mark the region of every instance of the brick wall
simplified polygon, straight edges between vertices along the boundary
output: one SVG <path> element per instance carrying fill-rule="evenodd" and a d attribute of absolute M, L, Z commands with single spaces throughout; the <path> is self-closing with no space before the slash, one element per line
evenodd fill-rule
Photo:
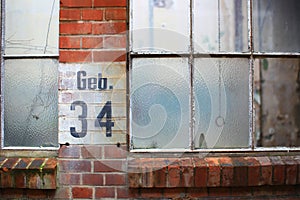
<path fill-rule="evenodd" d="M 133 159 L 127 151 L 126 135 L 127 131 L 122 124 L 126 119 L 122 118 L 124 114 L 124 109 L 117 119 L 113 119 L 116 124 L 113 131 L 113 137 L 106 138 L 103 130 L 96 131 L 94 135 L 87 135 L 83 138 L 72 138 L 67 130 L 71 125 L 66 122 L 69 116 L 64 113 L 69 107 L 71 103 L 79 93 L 85 101 L 89 101 L 89 95 L 96 95 L 99 91 L 76 93 L 73 78 L 76 74 L 76 70 L 85 69 L 89 66 L 93 68 L 107 65 L 112 66 L 111 70 L 118 69 L 126 69 L 125 57 L 126 39 L 126 0 L 61 0 L 60 21 L 60 87 L 59 113 L 60 123 L 59 138 L 61 146 L 58 152 L 57 179 L 57 189 L 48 190 L 19 188 L 19 189 L 10 188 L 0 189 L 0 195 L 1 199 L 27 198 L 32 199 L 100 199 L 104 198 L 119 199 L 137 198 L 146 199 L 152 198 L 183 199 L 209 198 L 214 199 L 272 199 L 276 198 L 285 199 L 300 199 L 299 185 L 300 177 L 300 164 L 299 160 L 277 157 L 273 158 L 263 157 L 245 159 L 241 158 L 232 159 L 228 157 L 221 158 L 191 159 L 167 159 L 163 158 L 157 159 L 147 158 Z M 126 109 L 126 103 L 120 101 L 114 106 Z M 125 86 L 120 86 L 116 90 L 124 95 Z M 1 176 L 1 181 L 5 183 L 4 176 Z M 111 91 L 102 92 L 109 95 Z M 113 85 L 115 89 L 119 85 Z M 73 116 L 76 119 L 78 113 Z M 121 119 L 120 124 L 116 122 Z M 100 139 L 95 137 L 101 135 Z"/>

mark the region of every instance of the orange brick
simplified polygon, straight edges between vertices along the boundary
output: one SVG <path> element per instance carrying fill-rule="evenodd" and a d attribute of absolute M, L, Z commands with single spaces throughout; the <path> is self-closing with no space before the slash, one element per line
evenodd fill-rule
<path fill-rule="evenodd" d="M 126 6 L 126 0 L 94 0 L 94 6 L 97 7 L 115 7 Z"/>
<path fill-rule="evenodd" d="M 61 7 L 72 7 L 72 8 L 76 7 L 80 8 L 78 7 L 92 7 L 92 0 L 60 0 L 60 3 Z"/>
<path fill-rule="evenodd" d="M 103 38 L 101 37 L 83 37 L 82 40 L 82 48 L 94 48 L 92 49 L 99 48 L 103 48 Z"/>
<path fill-rule="evenodd" d="M 72 194 L 73 198 L 92 198 L 93 194 L 92 188 L 84 187 L 76 187 L 72 188 Z"/>
<path fill-rule="evenodd" d="M 91 62 L 92 60 L 92 53 L 89 51 L 73 51 L 61 50 L 60 52 L 59 61 L 63 63 L 76 63 L 87 62 Z"/>
<path fill-rule="evenodd" d="M 80 20 L 81 18 L 81 11 L 78 9 L 61 9 L 60 12 L 60 20 L 64 21 L 73 20 Z"/>
<path fill-rule="evenodd" d="M 103 11 L 101 10 L 89 9 L 85 9 L 83 10 L 82 11 L 82 20 L 88 20 L 99 21 L 103 20 Z"/>
<path fill-rule="evenodd" d="M 62 36 L 61 37 L 60 35 L 59 42 L 59 48 L 63 49 L 76 48 L 80 48 L 80 44 L 81 38 L 79 37 Z"/>
<path fill-rule="evenodd" d="M 92 32 L 92 24 L 90 23 L 77 23 L 71 22 L 73 23 L 61 23 L 60 26 L 60 34 L 69 34 L 73 35 L 84 34 L 91 34 Z"/>
<path fill-rule="evenodd" d="M 105 12 L 105 19 L 108 20 L 126 20 L 126 9 L 122 8 L 118 8 L 120 9 L 106 9 Z"/>
<path fill-rule="evenodd" d="M 114 34 L 121 33 L 126 31 L 126 23 L 124 22 L 112 22 L 108 23 L 94 23 L 92 27 L 93 30 L 92 33 L 97 35 L 100 34 Z"/>

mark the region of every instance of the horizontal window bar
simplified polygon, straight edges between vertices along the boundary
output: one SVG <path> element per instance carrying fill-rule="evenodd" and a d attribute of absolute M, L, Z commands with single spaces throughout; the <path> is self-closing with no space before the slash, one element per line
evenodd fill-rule
<path fill-rule="evenodd" d="M 224 149 L 193 149 L 195 150 L 187 149 L 134 149 L 130 150 L 130 152 L 135 153 L 181 153 L 229 153 L 252 152 L 300 152 L 300 147 L 269 147 L 271 148 L 263 147 L 258 147 L 253 149 L 249 148 L 244 148 Z"/>
<path fill-rule="evenodd" d="M 257 52 L 252 54 L 248 52 L 244 53 L 226 52 L 220 52 L 218 53 L 195 53 L 194 52 L 193 57 L 197 58 L 222 57 L 244 57 L 249 58 L 252 56 L 255 58 L 266 58 L 270 57 L 277 58 L 300 58 L 300 53 L 265 53 Z M 146 52 L 130 52 L 129 55 L 134 58 L 135 57 L 188 57 L 191 55 L 187 53 L 161 53 L 163 54 L 158 53 L 150 52 L 152 53 Z"/>
<path fill-rule="evenodd" d="M 3 58 L 6 59 L 24 59 L 39 58 L 58 58 L 59 56 L 59 54 L 11 54 L 9 55 L 3 55 Z"/>

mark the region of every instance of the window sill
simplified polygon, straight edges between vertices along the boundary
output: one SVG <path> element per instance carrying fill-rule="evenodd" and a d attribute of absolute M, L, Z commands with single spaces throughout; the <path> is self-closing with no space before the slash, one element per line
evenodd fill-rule
<path fill-rule="evenodd" d="M 128 170 L 129 188 L 173 188 L 186 187 L 190 188 L 201 187 L 240 187 L 253 186 L 276 185 L 295 185 L 300 184 L 300 156 L 263 156 L 255 157 L 253 156 L 249 157 L 214 157 L 200 158 L 196 157 L 190 158 L 136 158 L 129 161 L 128 166 Z"/>
<path fill-rule="evenodd" d="M 29 158 L 9 157 L 11 158 L 4 157 L 0 157 L 0 188 L 17 188 L 40 189 L 56 189 L 56 178 L 57 160 L 54 158 Z"/>

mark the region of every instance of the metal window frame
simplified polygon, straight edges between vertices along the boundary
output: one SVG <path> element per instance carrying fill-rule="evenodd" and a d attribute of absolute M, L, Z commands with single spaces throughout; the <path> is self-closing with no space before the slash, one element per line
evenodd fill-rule
<path fill-rule="evenodd" d="M 128 21 L 129 33 L 127 37 L 128 44 L 127 49 L 128 54 L 127 55 L 128 60 L 127 64 L 128 70 L 127 88 L 128 104 L 127 119 L 129 150 L 134 153 L 156 153 L 165 152 L 176 153 L 174 152 L 183 153 L 195 152 L 198 153 L 207 153 L 211 152 L 222 153 L 231 153 L 238 152 L 236 153 L 259 152 L 300 152 L 300 147 L 255 147 L 255 132 L 254 128 L 255 126 L 253 96 L 254 76 L 254 60 L 258 58 L 300 58 L 300 53 L 293 52 L 289 53 L 285 52 L 277 52 L 267 53 L 254 51 L 253 40 L 253 0 L 247 0 L 247 17 L 248 39 L 248 52 L 215 52 L 195 53 L 194 50 L 193 38 L 194 32 L 193 16 L 194 2 L 197 0 L 189 0 L 190 4 L 190 46 L 189 53 L 177 53 L 165 52 L 162 54 L 159 52 L 146 52 L 148 51 L 136 52 L 132 51 L 133 47 L 133 41 L 132 33 L 133 27 L 132 20 L 133 16 L 131 4 L 133 0 L 127 0 L 128 4 Z M 168 149 L 134 149 L 131 138 L 132 137 L 131 120 L 131 104 L 130 96 L 132 72 L 132 58 L 155 58 L 157 57 L 161 58 L 165 57 L 169 58 L 174 57 L 185 57 L 189 59 L 190 87 L 190 103 L 191 115 L 189 135 L 189 149 L 176 148 Z M 248 101 L 249 109 L 249 147 L 241 148 L 207 149 L 195 149 L 193 144 L 194 128 L 195 121 L 194 120 L 194 103 L 193 72 L 193 64 L 194 58 L 220 58 L 224 57 L 229 58 L 247 58 L 249 61 L 249 103 Z"/>
<path fill-rule="evenodd" d="M 38 150 L 57 151 L 59 148 L 59 144 L 58 147 L 32 147 L 22 146 L 5 147 L 4 142 L 4 134 L 5 136 L 4 129 L 4 94 L 3 96 L 4 90 L 3 88 L 4 84 L 4 62 L 5 60 L 14 59 L 14 60 L 21 59 L 45 59 L 49 58 L 56 59 L 58 60 L 59 56 L 59 54 L 11 54 L 5 55 L 5 22 L 6 16 L 5 1 L 7 0 L 0 0 L 1 12 L 1 22 L 0 20 L 1 26 L 0 32 L 1 36 L 1 75 L 0 88 L 1 110 L 0 135 L 0 150 Z M 52 0 L 55 1 L 57 0 Z"/>

